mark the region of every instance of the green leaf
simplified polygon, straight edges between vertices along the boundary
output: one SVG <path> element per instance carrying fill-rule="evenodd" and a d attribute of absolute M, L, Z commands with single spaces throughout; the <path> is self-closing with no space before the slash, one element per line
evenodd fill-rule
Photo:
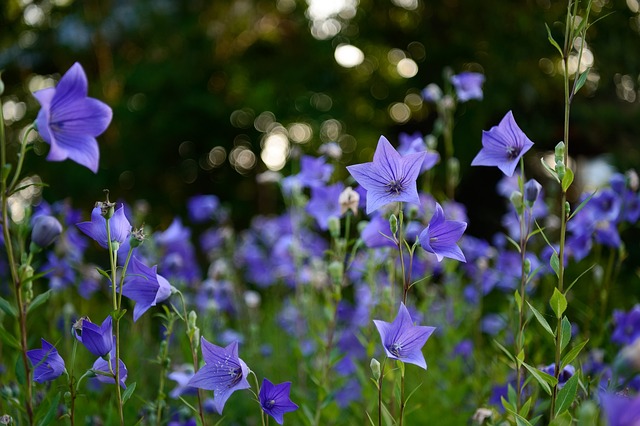
<path fill-rule="evenodd" d="M 562 353 L 570 341 L 571 339 L 571 324 L 567 317 L 565 315 L 562 319 L 561 333 L 561 337 L 560 342 L 561 351 Z"/>
<path fill-rule="evenodd" d="M 515 357 L 511 354 L 509 350 L 505 348 L 505 347 L 495 340 L 494 339 L 494 344 L 505 353 L 510 360 L 514 363 L 516 363 L 516 361 Z"/>
<path fill-rule="evenodd" d="M 50 289 L 34 298 L 27 308 L 27 314 L 29 314 L 30 313 L 48 300 L 51 294 L 51 289 Z"/>
<path fill-rule="evenodd" d="M 122 404 L 124 405 L 132 395 L 136 388 L 136 382 L 131 383 L 124 392 L 122 396 Z"/>
<path fill-rule="evenodd" d="M 519 413 L 522 417 L 526 418 L 529 414 L 531 407 L 532 402 L 532 398 L 530 397 L 522 406 Z"/>
<path fill-rule="evenodd" d="M 554 377 L 534 367 L 533 367 L 526 363 L 521 363 L 531 374 L 535 378 L 549 396 L 552 394 L 551 387 L 557 385 L 557 379 Z"/>
<path fill-rule="evenodd" d="M 108 273 L 104 270 L 100 268 L 96 268 L 97 272 L 101 275 L 108 279 L 110 282 L 111 278 Z"/>
<path fill-rule="evenodd" d="M 562 50 L 558 44 L 554 39 L 551 33 L 551 31 L 548 25 L 545 22 L 545 27 L 547 31 L 548 39 L 548 40 L 551 44 L 553 46 L 556 48 L 562 58 L 564 57 L 563 51 Z"/>
<path fill-rule="evenodd" d="M 26 369 L 23 360 L 22 356 L 18 356 L 16 361 L 15 368 L 15 372 L 16 378 L 18 382 L 20 385 L 24 385 L 26 382 Z"/>
<path fill-rule="evenodd" d="M 502 404 L 505 409 L 506 410 L 512 413 L 515 413 L 515 407 L 507 401 L 504 397 L 505 396 L 501 396 L 501 400 Z"/>
<path fill-rule="evenodd" d="M 588 343 L 589 339 L 586 340 L 578 344 L 567 353 L 563 358 L 561 364 L 561 368 L 563 368 L 572 362 L 579 354 L 586 345 Z"/>
<path fill-rule="evenodd" d="M 556 404 L 555 415 L 557 416 L 569 409 L 574 400 L 576 396 L 579 379 L 579 374 L 574 374 L 565 384 L 559 391 L 556 400 Z"/>
<path fill-rule="evenodd" d="M 567 307 L 567 303 L 566 298 L 563 293 L 556 288 L 554 288 L 554 292 L 550 300 L 550 304 L 553 311 L 556 315 L 556 319 L 560 319 Z"/>
<path fill-rule="evenodd" d="M 562 180 L 562 186 L 563 192 L 566 192 L 567 190 L 571 185 L 574 179 L 574 174 L 572 170 L 568 167 L 566 167 L 565 172 L 565 174 Z"/>
<path fill-rule="evenodd" d="M 19 350 L 20 348 L 20 344 L 18 340 L 0 325 L 0 340 L 1 340 L 7 345 L 13 348 L 14 349 Z"/>
<path fill-rule="evenodd" d="M 596 264 L 593 264 L 585 270 L 567 287 L 566 292 L 568 293 L 573 286 L 577 283 L 579 279 L 596 266 Z"/>
<path fill-rule="evenodd" d="M 516 420 L 516 425 L 519 426 L 533 426 L 527 419 L 516 413 L 514 413 Z"/>
<path fill-rule="evenodd" d="M 582 88 L 586 81 L 591 68 L 587 68 L 584 72 L 582 72 L 576 81 L 574 90 L 574 94 L 576 93 Z"/>
<path fill-rule="evenodd" d="M 519 253 L 521 252 L 521 248 L 518 242 L 517 242 L 507 235 L 505 233 L 504 237 L 505 235 L 506 240 L 514 246 L 518 252 Z"/>
<path fill-rule="evenodd" d="M 5 299 L 0 297 L 0 310 L 4 311 L 5 313 L 6 314 L 14 318 L 16 318 L 18 314 L 17 310 L 10 302 Z"/>
<path fill-rule="evenodd" d="M 572 213 L 567 220 L 568 221 L 575 216 L 578 212 L 584 208 L 584 207 L 595 195 L 597 191 L 594 191 L 593 193 L 588 196 L 585 200 L 581 202 L 578 206 Z"/>
<path fill-rule="evenodd" d="M 558 177 L 557 172 L 552 168 L 545 162 L 544 158 L 541 158 L 541 163 L 544 169 L 553 177 L 554 177 L 557 182 L 560 183 L 560 181 Z"/>
<path fill-rule="evenodd" d="M 551 336 L 555 338 L 555 334 L 549 324 L 540 312 L 536 309 L 527 301 L 527 303 L 529 307 L 533 313 L 539 323 Z"/>
<path fill-rule="evenodd" d="M 53 400 L 49 406 L 49 408 L 44 417 L 39 421 L 38 426 L 47 426 L 53 424 L 57 411 L 59 407 L 59 402 L 61 394 L 59 392 L 53 399 Z"/>
<path fill-rule="evenodd" d="M 550 259 L 550 265 L 558 278 L 559 278 L 559 261 L 558 254 L 555 252 L 553 252 Z"/>
<path fill-rule="evenodd" d="M 514 293 L 514 298 L 516 302 L 516 304 L 518 308 L 518 312 L 522 312 L 522 299 L 518 290 L 515 290 Z"/>
<path fill-rule="evenodd" d="M 566 410 L 563 414 L 556 418 L 552 420 L 549 424 L 549 426 L 571 426 L 572 424 L 572 418 L 571 414 L 567 411 Z"/>

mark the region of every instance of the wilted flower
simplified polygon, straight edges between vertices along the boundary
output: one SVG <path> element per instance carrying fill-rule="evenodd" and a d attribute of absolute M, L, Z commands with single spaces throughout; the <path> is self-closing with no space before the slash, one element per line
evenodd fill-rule
<path fill-rule="evenodd" d="M 98 169 L 99 159 L 99 151 L 98 144 L 95 138 L 106 130 L 112 118 L 111 108 L 99 100 L 87 97 L 88 89 L 87 79 L 84 71 L 80 63 L 76 63 L 62 76 L 56 88 L 48 88 L 35 92 L 34 96 L 42 106 L 35 121 L 39 133 L 44 141 L 50 144 L 50 150 L 47 157 L 48 161 L 61 161 L 68 158 L 88 168 L 96 173 Z"/>
<path fill-rule="evenodd" d="M 87 317 L 83 317 L 74 324 L 73 328 L 73 332 L 76 338 L 95 356 L 102 357 L 108 354 L 113 347 L 112 319 L 111 315 L 107 317 L 100 326 L 91 322 Z"/>
<path fill-rule="evenodd" d="M 462 262 L 466 262 L 465 257 L 461 250 L 456 243 L 461 237 L 465 230 L 467 225 L 465 222 L 445 219 L 443 210 L 439 203 L 436 203 L 436 210 L 428 226 L 423 230 L 419 236 L 420 243 L 424 250 L 436 255 L 438 261 L 440 261 L 445 257 L 455 259 Z"/>
<path fill-rule="evenodd" d="M 100 207 L 96 206 L 92 211 L 91 216 L 91 221 L 78 223 L 76 226 L 84 233 L 91 238 L 95 240 L 98 244 L 104 248 L 108 248 L 106 220 L 102 215 Z M 121 205 L 115 212 L 113 216 L 109 219 L 111 243 L 117 242 L 120 246 L 127 241 L 132 228 L 124 213 L 124 205 Z"/>
<path fill-rule="evenodd" d="M 55 347 L 44 339 L 41 339 L 42 348 L 27 351 L 27 355 L 34 368 L 33 380 L 39 383 L 42 383 L 54 380 L 64 373 L 65 369 L 65 365 L 64 361 L 58 353 Z"/>
<path fill-rule="evenodd" d="M 485 80 L 485 78 L 483 74 L 472 72 L 463 72 L 459 74 L 451 76 L 451 82 L 455 88 L 458 99 L 461 102 L 465 102 L 473 99 L 482 100 L 483 96 L 482 86 Z"/>
<path fill-rule="evenodd" d="M 420 200 L 418 196 L 416 181 L 427 152 L 416 153 L 401 156 L 393 147 L 385 137 L 381 135 L 372 162 L 348 166 L 348 170 L 358 183 L 367 190 L 367 206 L 366 210 L 368 214 L 387 204 L 395 202 L 406 202 L 420 205 Z"/>
<path fill-rule="evenodd" d="M 171 294 L 171 285 L 165 278 L 156 273 L 157 266 L 149 267 L 139 260 L 137 257 L 133 256 L 130 271 L 127 275 L 122 290 L 122 294 L 126 297 L 136 302 L 133 314 L 134 322 L 138 320 L 149 308 L 167 299 Z"/>
<path fill-rule="evenodd" d="M 205 364 L 201 369 L 197 371 L 187 384 L 193 387 L 214 391 L 214 408 L 220 415 L 227 400 L 234 391 L 251 388 L 247 380 L 249 369 L 245 363 L 238 356 L 238 343 L 234 342 L 223 348 L 212 344 L 203 337 L 201 339 L 202 354 Z"/>
<path fill-rule="evenodd" d="M 512 176 L 521 157 L 533 146 L 533 142 L 525 135 L 516 123 L 511 111 L 509 111 L 497 126 L 492 127 L 489 131 L 483 131 L 482 140 L 483 147 L 473 160 L 471 166 L 497 166 L 506 176 Z"/>
<path fill-rule="evenodd" d="M 58 220 L 54 217 L 49 215 L 40 215 L 33 219 L 32 238 L 32 242 L 41 248 L 45 248 L 54 242 L 62 232 L 62 226 Z"/>
<path fill-rule="evenodd" d="M 285 413 L 294 411 L 298 409 L 297 405 L 290 400 L 290 390 L 291 382 L 286 382 L 275 385 L 267 379 L 265 378 L 260 389 L 259 396 L 259 400 L 262 410 L 274 418 L 278 424 L 283 424 L 283 416 Z"/>
<path fill-rule="evenodd" d="M 348 210 L 352 211 L 354 215 L 357 214 L 360 195 L 350 187 L 346 187 L 342 192 L 339 197 L 340 211 L 340 215 L 344 215 Z"/>
<path fill-rule="evenodd" d="M 426 370 L 427 368 L 426 362 L 422 353 L 422 348 L 436 327 L 413 325 L 411 317 L 403 302 L 401 304 L 397 315 L 392 323 L 385 322 L 380 320 L 373 320 L 379 332 L 386 353 L 389 358 L 399 360 L 406 363 L 414 364 Z"/>

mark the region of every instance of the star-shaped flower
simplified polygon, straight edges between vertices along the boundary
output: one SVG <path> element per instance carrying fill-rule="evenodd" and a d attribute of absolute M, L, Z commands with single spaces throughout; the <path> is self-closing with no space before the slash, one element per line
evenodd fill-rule
<path fill-rule="evenodd" d="M 203 337 L 201 339 L 202 354 L 205 364 L 202 368 L 195 373 L 193 377 L 189 380 L 188 385 L 194 387 L 214 391 L 214 408 L 220 415 L 227 400 L 234 391 L 251 388 L 247 380 L 249 369 L 245 363 L 238 356 L 238 343 L 234 342 L 224 348 L 212 344 Z"/>
<path fill-rule="evenodd" d="M 96 137 L 104 132 L 112 120 L 112 109 L 104 103 L 96 99 L 87 97 L 88 85 L 86 75 L 80 63 L 76 63 L 62 76 L 56 88 L 48 88 L 35 92 L 34 96 L 42 107 L 36 119 L 37 129 L 44 141 L 50 144 L 50 149 L 47 157 L 48 161 L 61 161 L 68 158 L 88 168 L 96 174 L 99 163 L 99 149 Z"/>
<path fill-rule="evenodd" d="M 39 383 L 43 383 L 48 381 L 52 381 L 64 373 L 65 369 L 65 365 L 64 361 L 58 353 L 55 347 L 44 339 L 41 339 L 42 348 L 27 351 L 27 356 L 34 368 L 33 373 L 33 380 Z"/>
<path fill-rule="evenodd" d="M 95 240 L 98 244 L 104 248 L 108 248 L 106 220 L 102 215 L 100 207 L 96 207 L 92 210 L 91 217 L 91 221 L 78 223 L 76 226 L 84 233 L 91 238 Z M 110 232 L 111 242 L 117 242 L 121 247 L 128 239 L 132 228 L 124 212 L 124 206 L 122 203 L 110 219 Z"/>
<path fill-rule="evenodd" d="M 259 396 L 259 400 L 262 410 L 273 417 L 279 425 L 283 425 L 283 413 L 291 412 L 298 409 L 298 405 L 292 402 L 290 398 L 290 390 L 291 382 L 286 382 L 275 385 L 267 379 L 265 378 L 260 389 Z"/>
<path fill-rule="evenodd" d="M 381 135 L 372 162 L 348 166 L 348 170 L 358 183 L 367 190 L 367 203 L 366 210 L 368 214 L 387 204 L 395 202 L 406 202 L 420 205 L 416 181 L 427 153 L 423 152 L 401 156 L 393 147 L 385 137 Z"/>
<path fill-rule="evenodd" d="M 436 203 L 436 210 L 428 226 L 419 234 L 419 242 L 425 251 L 435 254 L 439 263 L 445 257 L 455 259 L 462 262 L 466 262 L 465 256 L 456 243 L 461 237 L 465 230 L 467 225 L 465 222 L 445 219 L 443 210 L 439 203 Z"/>
<path fill-rule="evenodd" d="M 483 147 L 471 163 L 472 166 L 497 166 L 506 176 L 512 176 L 517 166 L 520 159 L 534 144 L 517 125 L 511 111 L 509 111 L 497 126 L 492 127 L 489 131 L 483 131 L 482 140 Z"/>
<path fill-rule="evenodd" d="M 149 308 L 167 299 L 171 294 L 171 285 L 165 278 L 156 273 L 157 266 L 149 267 L 139 260 L 137 257 L 133 256 L 130 271 L 127 275 L 122 290 L 122 294 L 126 297 L 136 302 L 133 314 L 134 322 L 138 320 Z"/>
<path fill-rule="evenodd" d="M 459 74 L 451 76 L 451 82 L 455 88 L 458 99 L 461 102 L 465 102 L 473 99 L 482 100 L 483 96 L 482 86 L 485 80 L 485 76 L 483 74 L 472 72 L 463 72 Z"/>
<path fill-rule="evenodd" d="M 401 303 L 397 316 L 391 324 L 380 320 L 373 320 L 380 334 L 385 351 L 388 357 L 392 359 L 396 359 L 406 363 L 414 364 L 426 370 L 427 365 L 421 350 L 428 339 L 435 329 L 435 327 L 413 325 L 411 317 L 405 305 Z"/>

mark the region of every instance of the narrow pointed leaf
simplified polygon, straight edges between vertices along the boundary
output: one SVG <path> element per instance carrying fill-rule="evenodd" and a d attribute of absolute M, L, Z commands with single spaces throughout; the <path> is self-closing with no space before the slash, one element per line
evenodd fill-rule
<path fill-rule="evenodd" d="M 555 338 L 555 333 L 552 329 L 549 324 L 541 313 L 536 309 L 528 302 L 527 303 L 528 305 L 531 310 L 539 323 L 551 336 Z"/>
<path fill-rule="evenodd" d="M 563 192 L 566 192 L 573 182 L 574 178 L 574 174 L 572 170 L 568 167 L 566 167 L 565 174 L 562 180 L 562 186 Z"/>
<path fill-rule="evenodd" d="M 538 382 L 548 395 L 552 394 L 551 390 L 551 386 L 555 386 L 557 383 L 557 379 L 549 374 L 545 373 L 534 367 L 533 367 L 526 363 L 521 364 L 525 367 Z"/>
<path fill-rule="evenodd" d="M 566 410 L 569 409 L 575 398 L 577 392 L 577 388 L 579 380 L 579 374 L 574 374 L 565 384 L 562 389 L 559 390 L 556 401 L 556 406 L 555 415 L 558 416 Z"/>
<path fill-rule="evenodd" d="M 46 302 L 49 298 L 51 293 L 51 289 L 37 296 L 37 297 L 32 300 L 27 309 L 27 314 L 29 314 L 34 310 Z"/>
<path fill-rule="evenodd" d="M 559 278 L 559 260 L 558 255 L 555 251 L 554 253 L 552 253 L 550 260 L 550 265 L 558 278 Z"/>
<path fill-rule="evenodd" d="M 571 339 L 571 324 L 567 317 L 565 315 L 562 320 L 561 335 L 560 343 L 561 349 L 562 353 L 569 343 Z"/>
<path fill-rule="evenodd" d="M 563 358 L 561 364 L 561 369 L 572 362 L 579 354 L 586 345 L 587 344 L 589 340 L 588 339 L 578 344 L 569 351 Z"/>
<path fill-rule="evenodd" d="M 135 390 L 136 386 L 136 382 L 133 382 L 133 383 L 129 385 L 125 391 L 122 396 L 122 404 L 124 405 L 132 395 Z"/>
<path fill-rule="evenodd" d="M 582 88 L 586 81 L 591 68 L 587 68 L 584 72 L 581 73 L 577 80 L 575 84 L 574 94 L 576 93 Z"/>
<path fill-rule="evenodd" d="M 567 302 L 566 298 L 563 293 L 556 288 L 554 288 L 554 292 L 550 300 L 550 304 L 553 311 L 556 315 L 556 318 L 560 319 L 567 307 Z"/>
<path fill-rule="evenodd" d="M 552 46 L 556 48 L 556 49 L 559 53 L 561 57 L 564 57 L 563 51 L 556 41 L 554 39 L 551 33 L 549 26 L 545 23 L 545 27 L 547 31 L 548 39 L 548 40 Z"/>
<path fill-rule="evenodd" d="M 5 299 L 0 297 L 0 310 L 2 310 L 6 314 L 14 318 L 16 318 L 18 314 L 16 309 L 10 302 Z"/>

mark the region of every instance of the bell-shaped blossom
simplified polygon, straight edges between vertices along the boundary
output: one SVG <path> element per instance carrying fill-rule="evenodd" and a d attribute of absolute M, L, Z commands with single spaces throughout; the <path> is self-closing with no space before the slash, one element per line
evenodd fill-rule
<path fill-rule="evenodd" d="M 436 327 L 414 325 L 410 315 L 403 302 L 401 304 L 397 315 L 392 323 L 385 322 L 380 320 L 373 320 L 380 334 L 383 345 L 387 356 L 392 359 L 396 359 L 406 363 L 414 364 L 426 370 L 427 366 L 426 362 L 422 353 L 422 348 L 430 336 L 434 331 Z"/>
<path fill-rule="evenodd" d="M 393 147 L 385 137 L 381 135 L 372 162 L 348 166 L 348 170 L 358 183 L 367 190 L 366 209 L 367 215 L 387 204 L 395 202 L 406 202 L 420 205 L 416 182 L 427 152 L 413 153 L 402 157 Z"/>
<path fill-rule="evenodd" d="M 238 343 L 234 342 L 223 348 L 208 342 L 203 336 L 201 340 L 202 354 L 205 364 L 202 368 L 195 373 L 193 377 L 189 380 L 188 385 L 194 387 L 214 391 L 214 408 L 220 415 L 229 396 L 237 390 L 248 389 L 250 385 L 247 380 L 249 369 L 245 363 L 238 356 Z"/>
<path fill-rule="evenodd" d="M 436 255 L 438 261 L 442 261 L 444 257 L 455 259 L 462 262 L 466 262 L 465 256 L 457 245 L 457 241 L 462 237 L 467 225 L 465 222 L 445 219 L 443 210 L 439 203 L 436 203 L 436 210 L 428 226 L 420 233 L 419 238 L 420 243 L 424 250 Z"/>
<path fill-rule="evenodd" d="M 96 174 L 99 163 L 99 149 L 96 138 L 106 130 L 112 119 L 112 109 L 101 101 L 88 97 L 88 85 L 86 75 L 80 63 L 76 63 L 62 76 L 56 88 L 48 88 L 35 92 L 34 96 L 42 107 L 38 114 L 35 122 L 42 139 L 51 146 L 47 157 L 48 161 L 62 161 L 68 158 L 88 168 Z"/>
<path fill-rule="evenodd" d="M 55 347 L 44 339 L 41 339 L 42 348 L 27 351 L 27 356 L 34 368 L 33 373 L 33 380 L 39 383 L 42 383 L 54 380 L 64 373 L 65 369 L 65 365 L 64 361 L 58 353 Z"/>
<path fill-rule="evenodd" d="M 138 320 L 149 308 L 167 299 L 171 294 L 171 285 L 165 278 L 156 273 L 157 265 L 151 268 L 146 265 L 135 256 L 133 256 L 130 268 L 125 280 L 122 290 L 122 294 L 126 297 L 136 302 L 133 314 L 134 322 Z"/>
<path fill-rule="evenodd" d="M 113 347 L 112 316 L 107 316 L 107 317 L 100 326 L 91 322 L 87 317 L 83 317 L 74 325 L 73 330 L 75 337 L 94 355 L 100 357 L 106 356 L 111 351 Z"/>
<path fill-rule="evenodd" d="M 451 76 L 450 80 L 454 87 L 459 101 L 464 102 L 474 99 L 481 100 L 483 99 L 483 93 L 482 86 L 485 80 L 485 76 L 483 74 L 472 72 L 464 72 Z"/>
<path fill-rule="evenodd" d="M 84 233 L 91 238 L 95 240 L 98 244 L 104 248 L 108 248 L 108 243 L 106 221 L 105 217 L 101 214 L 101 208 L 97 206 L 92 210 L 91 217 L 91 221 L 78 223 L 76 226 Z M 121 246 L 127 241 L 132 229 L 131 225 L 124 213 L 124 205 L 122 204 L 115 211 L 113 215 L 109 220 L 111 243 L 116 242 Z"/>
<path fill-rule="evenodd" d="M 41 248 L 45 248 L 54 242 L 62 232 L 62 225 L 55 217 L 48 215 L 41 215 L 33 218 L 32 238 L 32 242 Z"/>
<path fill-rule="evenodd" d="M 497 166 L 506 176 L 512 176 L 518 164 L 520 159 L 534 144 L 518 126 L 510 110 L 497 126 L 492 127 L 489 131 L 483 131 L 482 138 L 482 143 L 483 147 L 473 160 L 471 166 Z"/>
<path fill-rule="evenodd" d="M 107 384 L 115 384 L 115 378 L 109 375 L 114 374 L 116 370 L 115 359 L 116 355 L 115 350 L 115 344 L 110 352 L 109 360 L 108 361 L 102 358 L 98 358 L 94 363 L 91 370 L 109 374 L 108 375 L 100 374 L 96 374 L 96 379 L 102 383 Z M 126 389 L 126 386 L 125 382 L 128 375 L 128 371 L 123 361 L 119 358 L 119 383 L 122 388 Z"/>
<path fill-rule="evenodd" d="M 281 425 L 283 424 L 283 416 L 285 413 L 294 411 L 298 409 L 298 405 L 292 402 L 290 398 L 290 390 L 291 382 L 286 382 L 275 385 L 267 379 L 265 377 L 259 392 L 259 401 L 263 411 L 274 418 L 277 423 Z"/>

